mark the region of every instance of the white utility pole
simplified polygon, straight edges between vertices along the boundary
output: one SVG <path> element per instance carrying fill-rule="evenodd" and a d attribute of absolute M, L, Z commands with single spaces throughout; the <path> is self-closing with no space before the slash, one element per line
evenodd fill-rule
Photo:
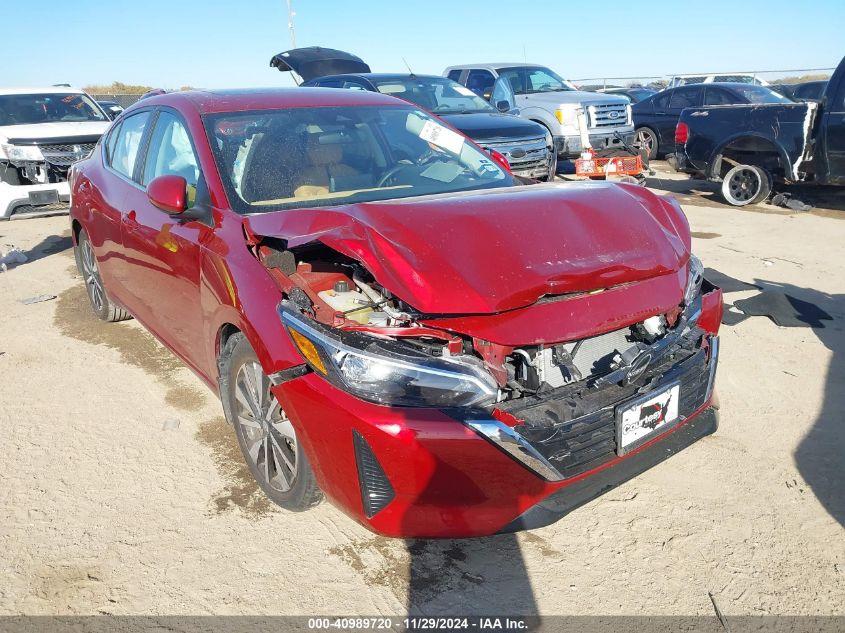
<path fill-rule="evenodd" d="M 296 48 L 295 30 L 294 25 L 294 19 L 295 13 L 292 7 L 292 0 L 286 0 L 288 13 L 288 25 L 290 36 L 291 44 L 291 48 Z"/>

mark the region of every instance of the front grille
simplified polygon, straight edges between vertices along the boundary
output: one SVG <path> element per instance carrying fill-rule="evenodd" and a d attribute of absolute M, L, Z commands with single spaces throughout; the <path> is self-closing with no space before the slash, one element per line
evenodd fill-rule
<path fill-rule="evenodd" d="M 527 172 L 547 168 L 549 163 L 549 149 L 544 138 L 534 138 L 506 140 L 484 143 L 483 148 L 488 149 L 493 149 L 504 155 L 510 165 L 513 172 Z"/>
<path fill-rule="evenodd" d="M 365 515 L 370 518 L 385 507 L 393 500 L 395 493 L 382 468 L 369 445 L 360 433 L 353 429 L 353 444 L 355 451 L 356 461 L 362 498 L 362 503 Z"/>
<path fill-rule="evenodd" d="M 593 104 L 588 107 L 590 128 L 598 128 L 619 127 L 627 124 L 627 105 L 618 103 L 608 103 L 606 104 Z"/>
<path fill-rule="evenodd" d="M 92 152 L 96 143 L 78 143 L 76 144 L 52 144 L 38 145 L 46 161 L 52 165 L 60 167 L 68 167 L 75 162 L 87 158 Z"/>
<path fill-rule="evenodd" d="M 618 405 L 639 395 L 640 389 L 654 392 L 675 381 L 680 381 L 681 391 L 678 415 L 686 417 L 703 405 L 707 397 L 711 362 L 705 349 L 690 350 L 681 343 L 676 348 L 670 349 L 660 362 L 653 366 L 636 382 L 627 386 L 615 384 L 599 388 L 574 390 L 575 385 L 557 389 L 544 396 L 527 398 L 500 405 L 502 409 L 524 422 L 513 429 L 527 440 L 565 479 L 592 469 L 614 458 L 617 450 L 615 416 Z"/>

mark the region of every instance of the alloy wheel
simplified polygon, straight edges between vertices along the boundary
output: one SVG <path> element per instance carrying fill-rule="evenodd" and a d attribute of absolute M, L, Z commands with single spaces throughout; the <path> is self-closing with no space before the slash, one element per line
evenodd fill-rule
<path fill-rule="evenodd" d="M 640 147 L 646 150 L 648 156 L 652 155 L 654 140 L 653 136 L 648 132 L 641 129 L 636 132 L 635 143 Z"/>
<path fill-rule="evenodd" d="M 270 390 L 270 382 L 258 362 L 251 361 L 243 364 L 238 370 L 235 383 L 236 419 L 241 428 L 248 458 L 263 481 L 273 489 L 282 492 L 289 491 L 297 475 L 297 442 L 294 428 L 275 397 Z"/>
<path fill-rule="evenodd" d="M 103 309 L 105 304 L 105 295 L 96 260 L 90 241 L 84 238 L 81 245 L 81 259 L 83 276 L 90 299 L 95 310 L 100 313 Z"/>
<path fill-rule="evenodd" d="M 750 166 L 746 168 L 735 170 L 728 182 L 728 188 L 733 199 L 739 202 L 746 202 L 751 200 L 758 194 L 761 184 L 759 176 Z"/>

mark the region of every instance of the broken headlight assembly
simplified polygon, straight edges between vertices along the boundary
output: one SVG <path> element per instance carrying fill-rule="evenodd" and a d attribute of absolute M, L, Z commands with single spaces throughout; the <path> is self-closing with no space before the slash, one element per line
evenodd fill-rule
<path fill-rule="evenodd" d="M 0 154 L 4 155 L 10 161 L 15 162 L 44 161 L 44 157 L 39 147 L 32 145 L 16 145 L 4 143 L 0 145 Z"/>
<path fill-rule="evenodd" d="M 358 397 L 378 404 L 417 407 L 468 407 L 492 404 L 497 397 L 498 387 L 494 379 L 483 367 L 481 362 L 469 356 L 453 357 L 436 357 L 389 338 L 383 338 L 360 332 L 339 333 L 306 318 L 283 303 L 279 309 L 279 314 L 295 345 L 305 359 L 310 368 L 336 386 Z"/>

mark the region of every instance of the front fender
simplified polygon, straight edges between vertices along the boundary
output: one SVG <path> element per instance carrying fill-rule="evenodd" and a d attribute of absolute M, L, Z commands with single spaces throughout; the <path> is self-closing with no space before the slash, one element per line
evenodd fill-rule
<path fill-rule="evenodd" d="M 551 112 L 545 109 L 534 106 L 521 107 L 519 116 L 523 118 L 528 119 L 543 125 L 555 136 L 560 136 L 563 132 L 560 124 Z"/>
<path fill-rule="evenodd" d="M 203 252 L 201 267 L 202 282 L 200 299 L 203 313 L 204 334 L 203 338 L 206 342 L 204 368 L 216 384 L 219 379 L 217 360 L 220 349 L 220 335 L 225 326 L 232 325 L 242 332 L 254 350 L 266 374 L 270 375 L 303 362 L 277 315 L 277 307 L 282 298 L 281 291 L 264 266 L 252 255 L 245 242 L 240 223 L 234 218 L 225 223 L 237 226 L 220 226 L 220 232 L 228 233 L 226 241 L 217 234 Z"/>

